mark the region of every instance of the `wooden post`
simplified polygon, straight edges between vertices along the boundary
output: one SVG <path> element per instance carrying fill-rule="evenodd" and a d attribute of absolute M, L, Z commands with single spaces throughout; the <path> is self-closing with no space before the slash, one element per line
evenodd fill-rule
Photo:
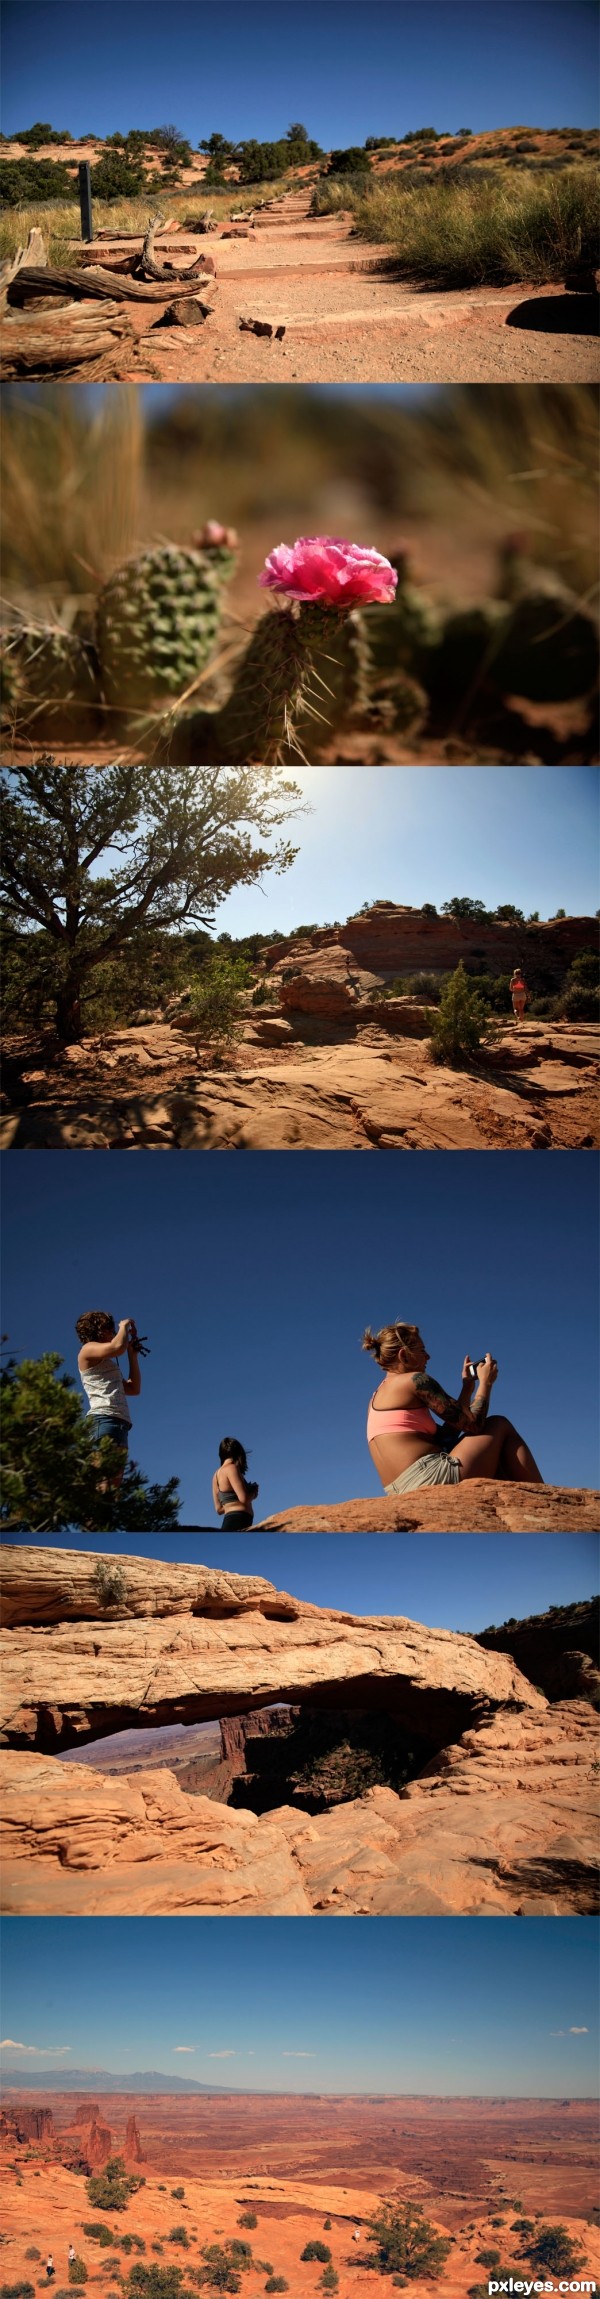
<path fill-rule="evenodd" d="M 78 168 L 81 227 L 81 236 L 84 241 L 91 242 L 93 238 L 92 205 L 90 166 L 89 162 L 81 162 Z"/>

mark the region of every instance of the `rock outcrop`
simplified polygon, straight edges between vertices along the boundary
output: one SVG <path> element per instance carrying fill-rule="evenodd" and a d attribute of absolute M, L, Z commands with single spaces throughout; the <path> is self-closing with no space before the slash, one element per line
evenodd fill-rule
<path fill-rule="evenodd" d="M 400 1796 L 388 1788 L 372 1788 L 363 1798 L 315 1816 L 286 1807 L 262 1817 L 185 1795 L 171 1774 L 160 1772 L 117 1781 L 43 1757 L 10 1750 L 1 1759 L 6 1840 L 3 1897 L 5 1911 L 21 1915 L 231 1914 L 236 1915 L 481 1915 L 594 1913 L 597 1906 L 596 1719 L 586 1703 L 570 1702 L 554 1708 L 501 1712 L 470 1730 Z"/>
<path fill-rule="evenodd" d="M 38 2143 L 49 2143 L 54 2137 L 53 2111 L 48 2108 L 26 2107 L 21 2105 L 15 2109 L 8 2108 L 0 2113 L 0 2141 L 7 2141 L 11 2144 L 26 2144 L 31 2141 Z"/>
<path fill-rule="evenodd" d="M 46 1586 L 55 1569 L 57 1594 L 53 1625 L 21 1625 L 3 1631 L 1 1738 L 5 1744 L 55 1752 L 115 1731 L 138 1726 L 193 1722 L 243 1714 L 278 1703 L 334 1708 L 383 1709 L 438 1746 L 457 1737 L 481 1710 L 512 1704 L 532 1709 L 542 1698 L 520 1673 L 509 1656 L 485 1654 L 473 1638 L 387 1616 L 362 1618 L 298 1603 L 291 1614 L 268 1617 L 256 1607 L 215 1618 L 212 1611 L 203 1612 L 197 1584 L 194 1608 L 155 1616 L 156 1566 L 137 1561 L 140 1583 L 148 1572 L 148 1609 L 127 1617 L 116 1598 L 110 1619 L 99 1620 L 93 1593 L 88 1618 L 84 1612 L 91 1559 L 68 1555 L 68 1569 L 81 1567 L 77 1619 L 57 1617 L 65 1552 L 33 1550 Z M 5 1552 L 12 1586 L 25 1550 Z M 181 1568 L 170 1568 L 176 1581 Z"/>
<path fill-rule="evenodd" d="M 597 922 L 589 917 L 559 919 L 539 924 L 423 915 L 423 910 L 383 902 L 333 928 L 325 928 L 270 947 L 264 955 L 269 974 L 281 975 L 284 970 L 297 965 L 303 972 L 311 956 L 337 970 L 345 960 L 347 967 L 384 980 L 408 973 L 451 971 L 461 962 L 495 974 L 509 974 L 517 963 L 534 973 L 540 970 L 549 981 L 559 983 L 580 951 L 597 947 Z"/>
<path fill-rule="evenodd" d="M 490 1628 L 480 1633 L 476 1639 L 484 1649 L 509 1652 L 531 1682 L 537 1683 L 550 1700 L 581 1697 L 600 1705 L 600 1599 L 596 1598 L 564 1607 L 554 1607 L 544 1614 L 521 1621 L 512 1620 L 497 1628 Z"/>
<path fill-rule="evenodd" d="M 115 1618 L 176 1616 L 181 1613 L 219 1619 L 256 1611 L 268 1618 L 295 1620 L 301 1614 L 319 1610 L 278 1590 L 261 1576 L 225 1572 L 200 1565 L 168 1565 L 159 1559 L 150 1562 L 135 1556 L 100 1557 L 94 1552 L 5 1545 L 0 1556 L 0 1617 L 3 1628 L 56 1623 L 70 1619 L 107 1620 Z"/>
<path fill-rule="evenodd" d="M 564 1488 L 479 1479 L 468 1480 L 456 1487 L 425 1488 L 403 1494 L 294 1507 L 262 1521 L 257 1530 L 303 1533 L 434 1532 L 438 1534 L 504 1532 L 508 1533 L 598 1531 L 599 1495 L 589 1488 Z"/>
<path fill-rule="evenodd" d="M 144 2160 L 139 2130 L 135 2113 L 127 2117 L 125 2143 L 125 2159 L 127 2167 Z"/>

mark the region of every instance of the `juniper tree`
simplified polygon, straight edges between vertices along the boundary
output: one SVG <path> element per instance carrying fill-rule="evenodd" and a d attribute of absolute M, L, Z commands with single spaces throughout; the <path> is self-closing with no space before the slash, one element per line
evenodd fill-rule
<path fill-rule="evenodd" d="M 3 914 L 10 934 L 40 928 L 47 940 L 58 1034 L 67 1043 L 82 1036 L 82 995 L 99 965 L 127 950 L 133 953 L 150 928 L 172 929 L 185 923 L 212 927 L 219 904 L 235 886 L 256 884 L 266 870 L 286 871 L 297 851 L 282 837 L 270 848 L 261 843 L 299 810 L 300 792 L 273 767 L 176 767 L 119 763 L 98 767 L 59 764 L 48 755 L 3 771 Z"/>
<path fill-rule="evenodd" d="M 177 1524 L 179 1516 L 178 1480 L 174 1477 L 164 1485 L 151 1485 L 133 1461 L 128 1461 L 118 1492 L 99 1488 L 122 1465 L 122 1456 L 108 1439 L 94 1440 L 82 1404 L 68 1375 L 60 1373 L 61 1357 L 49 1352 L 40 1359 L 5 1364 L 0 1379 L 2 1406 L 2 1492 L 0 1522 L 5 1529 L 40 1532 L 74 1530 L 162 1531 Z"/>

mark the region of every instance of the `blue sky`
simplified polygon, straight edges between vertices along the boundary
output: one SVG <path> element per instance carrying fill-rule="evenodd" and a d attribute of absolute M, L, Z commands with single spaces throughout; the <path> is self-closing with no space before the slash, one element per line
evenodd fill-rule
<path fill-rule="evenodd" d="M 124 2072 L 149 2069 L 256 2090 L 407 2092 L 439 2095 L 594 2096 L 598 2005 L 597 1925 L 591 1920 L 426 1919 L 336 1921 L 229 1919 L 8 1919 L 3 1929 L 3 2035 L 34 2050 L 5 2053 L 6 2063 L 24 2070 L 68 2066 Z"/>
<path fill-rule="evenodd" d="M 143 1395 L 134 1408 L 134 1455 L 153 1478 L 182 1477 L 182 1524 L 211 1523 L 210 1480 L 223 1434 L 238 1435 L 251 1452 L 251 1472 L 260 1482 L 259 1516 L 290 1505 L 370 1495 L 380 1490 L 365 1444 L 365 1420 L 376 1368 L 359 1347 L 363 1329 L 399 1317 L 420 1323 L 436 1376 L 456 1394 L 463 1356 L 492 1348 L 501 1366 L 495 1401 L 528 1437 L 547 1482 L 571 1485 L 597 1484 L 597 1161 L 585 1153 L 423 1153 L 410 1157 L 304 1153 L 178 1157 L 142 1152 L 115 1161 L 100 1151 L 38 1159 L 33 1189 L 30 1163 L 7 1159 L 4 1177 L 4 1326 L 17 1355 L 57 1349 L 76 1372 L 75 1318 L 96 1305 L 135 1317 L 153 1352 L 143 1365 Z"/>
<path fill-rule="evenodd" d="M 503 125 L 588 125 L 594 122 L 597 50 L 594 0 L 505 0 L 393 0 L 283 0 L 218 0 L 172 0 L 167 17 L 161 0 L 100 0 L 86 13 L 75 0 L 7 0 L 4 42 L 4 125 L 8 132 L 42 118 L 78 134 L 93 129 L 99 134 L 173 120 L 194 144 L 217 128 L 234 142 L 243 137 L 274 138 L 298 118 L 324 147 L 362 142 L 370 134 L 396 134 L 425 125 L 451 130 L 466 126 L 475 131 Z"/>
<path fill-rule="evenodd" d="M 233 1536 L 176 1533 L 161 1536 L 111 1535 L 111 1553 L 260 1575 L 302 1600 L 362 1615 L 401 1615 L 434 1627 L 476 1633 L 490 1625 L 588 1598 L 596 1593 L 600 1584 L 598 1545 L 595 1535 L 523 1535 L 509 1540 L 505 1535 L 407 1536 L 379 1540 L 364 1536 L 250 1534 L 241 1542 Z M 106 1553 L 106 1535 L 45 1535 L 42 1546 Z M 19 1545 L 30 1544 L 30 1535 L 15 1536 Z"/>
<path fill-rule="evenodd" d="M 293 771 L 310 811 L 290 824 L 290 838 L 299 848 L 298 860 L 282 878 L 266 874 L 260 891 L 243 888 L 229 896 L 218 911 L 215 932 L 289 931 L 299 924 L 343 921 L 364 903 L 385 897 L 415 905 L 431 900 L 438 908 L 456 893 L 470 893 L 491 909 L 506 901 L 548 919 L 560 906 L 571 914 L 594 916 L 598 905 L 598 771 L 594 768 L 396 768 L 321 768 Z"/>

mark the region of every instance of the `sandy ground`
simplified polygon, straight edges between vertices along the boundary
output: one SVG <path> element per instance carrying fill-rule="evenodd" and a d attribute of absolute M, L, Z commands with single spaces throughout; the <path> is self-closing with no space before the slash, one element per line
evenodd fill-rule
<path fill-rule="evenodd" d="M 254 2299 L 264 2290 L 266 2265 L 285 2278 L 291 2299 L 305 2299 L 319 2290 L 321 2266 L 300 2260 L 307 2242 L 316 2238 L 328 2245 L 339 2276 L 339 2299 L 373 2299 L 382 2286 L 379 2274 L 357 2263 L 366 2253 L 365 2238 L 354 2244 L 352 2226 L 364 2224 L 381 2193 L 390 2192 L 390 2182 L 381 2187 L 376 2174 L 342 2185 L 343 2173 L 318 2178 L 277 2180 L 258 2167 L 265 2148 L 258 2145 L 247 2177 L 227 2171 L 205 2178 L 178 2176 L 174 2184 L 185 2186 L 184 2198 L 172 2199 L 173 2166 L 165 2180 L 142 2161 L 138 2168 L 147 2181 L 123 2215 L 105 2215 L 118 2238 L 130 2232 L 142 2237 L 148 2263 L 196 2268 L 203 2244 L 237 2237 L 250 2242 L 256 2263 L 243 2277 L 242 2290 Z M 44 2164 L 40 2150 L 5 2150 L 5 2205 L 2 2259 L 7 2281 L 26 2279 L 45 2289 L 44 2260 L 51 2248 L 56 2268 L 55 2290 L 66 2283 L 68 2246 L 71 2241 L 88 2266 L 88 2286 L 108 2291 L 115 2268 L 126 2274 L 140 2254 L 105 2248 L 83 2234 L 83 2224 L 100 2216 L 88 2201 L 83 2180 L 59 2164 Z M 392 2191 L 422 2197 L 438 2231 L 450 2235 L 453 2245 L 439 2279 L 419 2278 L 409 2286 L 417 2299 L 464 2299 L 470 2284 L 487 2278 L 477 2261 L 477 2252 L 504 2241 L 504 2230 L 491 2224 L 494 2203 L 486 2210 L 450 2198 L 436 2202 L 421 2179 L 394 2174 Z M 583 2241 L 590 2272 L 600 2267 L 597 2235 L 579 2219 L 566 2220 L 572 2238 Z M 249 2206 L 257 2211 L 257 2230 L 238 2229 L 241 2212 Z M 169 2239 L 173 2226 L 186 2228 L 188 2248 Z M 510 2260 L 518 2239 L 507 2235 L 513 2210 L 504 2213 Z M 145 2101 L 130 2099 L 143 2130 Z M 26 2256 L 32 2245 L 41 2255 L 39 2263 Z M 516 2177 L 522 2193 L 524 2176 L 520 2166 Z M 331 2218 L 331 2229 L 324 2232 L 324 2219 Z M 18 2178 L 9 2166 L 18 2162 Z M 545 2208 L 556 2207 L 554 2195 Z"/>
<path fill-rule="evenodd" d="M 420 382 L 591 382 L 600 376 L 594 299 L 565 293 L 559 286 L 482 288 L 441 292 L 422 289 L 393 278 L 386 249 L 353 236 L 350 216 L 310 217 L 306 192 L 292 192 L 251 226 L 220 226 L 197 245 L 215 263 L 215 279 L 203 293 L 211 314 L 198 330 L 159 326 L 149 330 L 139 305 L 126 306 L 142 348 L 124 379 L 144 380 L 144 356 L 148 353 L 148 379 L 187 382 L 415 383 Z M 248 319 L 286 329 L 281 342 L 241 330 L 239 321 Z"/>
<path fill-rule="evenodd" d="M 367 1025 L 349 1042 L 263 1048 L 244 1041 L 219 1069 L 206 1067 L 189 1037 L 166 1023 L 153 1023 L 88 1039 L 49 1058 L 19 1050 L 16 1041 L 7 1041 L 6 1103 L 0 1141 L 3 1148 L 380 1149 L 577 1149 L 599 1146 L 597 1028 L 592 1024 L 530 1023 L 515 1032 L 510 1027 L 476 1072 L 458 1072 L 431 1064 L 427 1041 L 389 1037 L 381 1028 Z M 11 1102 L 9 1071 L 14 1059 L 22 1077 Z"/>

